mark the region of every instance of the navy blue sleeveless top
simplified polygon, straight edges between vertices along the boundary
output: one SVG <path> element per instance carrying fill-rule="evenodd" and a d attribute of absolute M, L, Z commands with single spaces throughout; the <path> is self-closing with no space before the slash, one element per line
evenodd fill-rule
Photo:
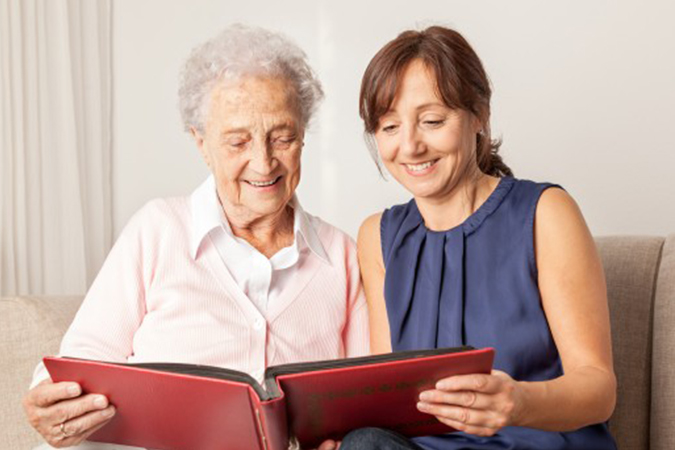
<path fill-rule="evenodd" d="M 381 221 L 381 238 L 384 262 L 386 270 L 384 291 L 393 351 L 472 345 L 477 348 L 492 347 L 496 349 L 494 367 L 521 381 L 537 381 L 553 379 L 562 374 L 561 362 L 541 305 L 534 249 L 534 219 L 536 206 L 542 192 L 553 185 L 505 177 L 501 179 L 497 187 L 479 209 L 460 225 L 447 231 L 432 231 L 427 228 L 414 200 L 384 211 Z M 521 427 L 505 427 L 497 435 L 488 438 L 459 433 L 413 439 L 422 448 L 438 450 L 481 449 L 551 450 L 573 449 L 614 450 L 616 446 L 604 423 L 569 432 L 550 432 Z"/>

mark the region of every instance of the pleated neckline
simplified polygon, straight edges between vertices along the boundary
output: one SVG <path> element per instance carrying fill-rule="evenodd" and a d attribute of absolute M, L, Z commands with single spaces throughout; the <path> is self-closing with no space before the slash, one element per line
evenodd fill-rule
<path fill-rule="evenodd" d="M 503 177 L 492 192 L 479 208 L 461 223 L 447 230 L 432 230 L 427 227 L 414 198 L 410 202 L 410 213 L 415 222 L 428 234 L 446 234 L 455 232 L 460 229 L 467 235 L 475 231 L 500 205 L 515 183 L 514 177 Z"/>

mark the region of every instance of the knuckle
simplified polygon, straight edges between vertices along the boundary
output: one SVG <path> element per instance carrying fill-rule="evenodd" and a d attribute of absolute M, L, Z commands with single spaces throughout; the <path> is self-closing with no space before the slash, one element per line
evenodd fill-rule
<path fill-rule="evenodd" d="M 494 422 L 495 428 L 500 429 L 506 426 L 507 425 L 507 421 L 505 417 L 503 416 L 498 416 L 495 420 Z"/>
<path fill-rule="evenodd" d="M 474 385 L 476 389 L 481 389 L 485 387 L 487 383 L 487 378 L 483 376 L 477 375 L 473 377 L 473 385 Z"/>
<path fill-rule="evenodd" d="M 48 418 L 48 413 L 42 408 L 33 408 L 29 415 L 29 419 L 33 424 L 38 425 L 46 419 Z"/>
<path fill-rule="evenodd" d="M 28 416 L 28 421 L 31 426 L 35 429 L 38 429 L 40 425 L 40 421 L 38 417 L 38 416 L 33 414 Z"/>
<path fill-rule="evenodd" d="M 70 424 L 64 426 L 64 432 L 69 436 L 79 435 L 82 432 L 83 426 L 81 423 L 68 423 Z"/>
<path fill-rule="evenodd" d="M 462 403 L 465 406 L 469 407 L 473 406 L 476 400 L 476 393 L 471 391 L 463 394 Z"/>
<path fill-rule="evenodd" d="M 468 422 L 470 418 L 470 414 L 468 410 L 464 408 L 460 408 L 459 411 L 458 416 L 458 420 L 464 423 Z"/>
<path fill-rule="evenodd" d="M 466 424 L 459 422 L 461 423 L 454 423 L 452 426 L 459 431 L 468 432 L 470 431 L 470 426 L 469 428 Z"/>
<path fill-rule="evenodd" d="M 56 422 L 65 422 L 68 418 L 68 412 L 64 405 L 56 405 L 54 411 L 54 417 L 56 420 Z"/>

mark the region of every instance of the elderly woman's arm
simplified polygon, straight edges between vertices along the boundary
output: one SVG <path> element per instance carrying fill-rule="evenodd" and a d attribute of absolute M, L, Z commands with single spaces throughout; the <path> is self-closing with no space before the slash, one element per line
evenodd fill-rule
<path fill-rule="evenodd" d="M 131 353 L 133 337 L 145 313 L 144 294 L 148 268 L 143 266 L 143 255 L 141 229 L 142 218 L 149 213 L 146 207 L 134 216 L 121 235 L 112 249 L 63 339 L 59 354 L 90 359 L 124 362 Z M 105 396 L 93 394 L 83 395 L 78 384 L 70 382 L 53 383 L 41 363 L 35 371 L 33 386 L 24 398 L 24 408 L 29 421 L 50 445 L 58 448 L 77 445 L 114 416 L 114 406 L 109 405 Z"/>

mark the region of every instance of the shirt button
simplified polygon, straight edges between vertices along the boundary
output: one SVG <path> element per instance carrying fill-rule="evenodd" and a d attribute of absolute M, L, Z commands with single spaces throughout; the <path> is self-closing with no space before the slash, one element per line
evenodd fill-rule
<path fill-rule="evenodd" d="M 257 380 L 258 380 L 262 379 L 264 372 L 262 369 L 257 369 L 259 370 L 254 370 L 251 375 Z"/>
<path fill-rule="evenodd" d="M 260 330 L 263 328 L 264 322 L 262 319 L 257 319 L 254 323 L 254 329 L 256 330 Z"/>

